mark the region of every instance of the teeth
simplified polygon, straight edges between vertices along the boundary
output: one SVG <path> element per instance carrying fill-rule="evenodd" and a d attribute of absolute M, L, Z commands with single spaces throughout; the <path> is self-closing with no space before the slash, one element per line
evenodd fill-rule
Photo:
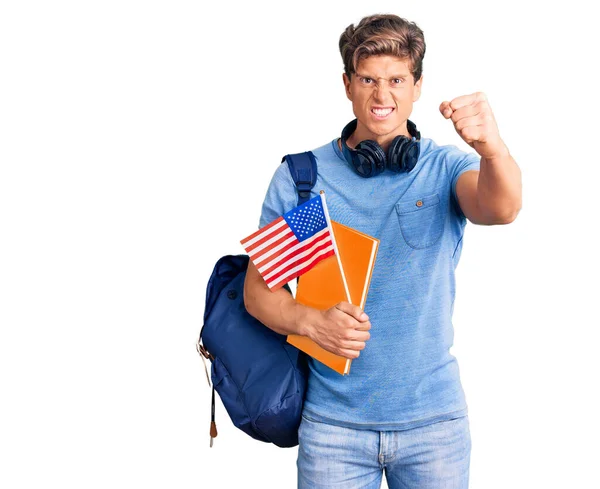
<path fill-rule="evenodd" d="M 381 116 L 385 116 L 391 113 L 393 109 L 372 109 L 372 110 L 376 115 Z"/>

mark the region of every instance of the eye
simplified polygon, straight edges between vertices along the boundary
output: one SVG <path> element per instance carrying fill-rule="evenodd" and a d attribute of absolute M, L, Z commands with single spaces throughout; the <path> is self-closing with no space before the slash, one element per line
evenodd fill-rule
<path fill-rule="evenodd" d="M 370 84 L 373 80 L 371 78 L 367 77 L 361 77 L 360 79 L 362 83 L 366 84 Z"/>
<path fill-rule="evenodd" d="M 400 78 L 394 78 L 396 79 L 392 79 L 393 84 L 399 84 L 403 82 L 405 80 Z"/>

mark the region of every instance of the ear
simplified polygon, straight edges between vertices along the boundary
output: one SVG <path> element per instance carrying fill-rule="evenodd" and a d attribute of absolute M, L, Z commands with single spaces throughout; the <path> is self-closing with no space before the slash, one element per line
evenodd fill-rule
<path fill-rule="evenodd" d="M 352 101 L 352 96 L 350 86 L 350 81 L 345 72 L 343 74 L 343 81 L 345 88 L 346 95 L 349 100 Z"/>
<path fill-rule="evenodd" d="M 422 74 L 420 78 L 415 84 L 415 85 L 413 93 L 413 102 L 415 102 L 420 98 L 423 79 L 423 75 Z"/>

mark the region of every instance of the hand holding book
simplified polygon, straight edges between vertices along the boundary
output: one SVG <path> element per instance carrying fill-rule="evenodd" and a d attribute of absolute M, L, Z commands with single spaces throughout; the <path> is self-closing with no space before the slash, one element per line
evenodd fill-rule
<path fill-rule="evenodd" d="M 320 315 L 320 321 L 307 327 L 307 336 L 325 350 L 348 359 L 355 359 L 366 346 L 366 342 L 370 337 L 371 324 L 367 314 L 359 307 L 346 302 L 341 302 L 326 310 L 319 311 Z"/>

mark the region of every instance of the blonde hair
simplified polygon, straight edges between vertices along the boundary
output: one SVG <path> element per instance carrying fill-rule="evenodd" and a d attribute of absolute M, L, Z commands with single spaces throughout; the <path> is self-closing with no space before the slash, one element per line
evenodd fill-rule
<path fill-rule="evenodd" d="M 357 26 L 349 25 L 341 35 L 339 41 L 339 48 L 343 60 L 345 72 L 349 79 L 355 72 L 360 60 L 375 55 L 391 55 L 410 61 L 411 71 L 415 83 L 420 79 L 422 72 L 422 66 L 426 48 L 423 31 L 414 23 L 392 14 L 377 14 L 362 18 Z"/>

